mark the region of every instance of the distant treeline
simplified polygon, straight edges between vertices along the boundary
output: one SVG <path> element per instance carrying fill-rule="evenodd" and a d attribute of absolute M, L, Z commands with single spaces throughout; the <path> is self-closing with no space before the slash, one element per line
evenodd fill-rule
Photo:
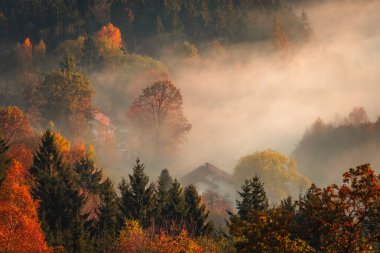
<path fill-rule="evenodd" d="M 345 168 L 359 163 L 370 162 L 375 165 L 379 164 L 380 160 L 378 156 L 380 149 L 380 119 L 374 122 L 370 121 L 364 108 L 356 106 L 348 116 L 333 122 L 325 122 L 319 117 L 306 132 L 294 151 L 292 156 L 298 163 L 300 170 L 313 181 L 319 184 L 333 183 L 344 170 Z"/>
<path fill-rule="evenodd" d="M 197 43 L 217 39 L 229 42 L 247 42 L 264 40 L 273 37 L 273 21 L 276 16 L 290 37 L 297 40 L 306 38 L 310 32 L 308 21 L 305 13 L 297 13 L 288 5 L 279 0 L 197 0 L 193 1 L 169 0 L 162 1 L 152 0 L 137 0 L 133 1 L 119 0 L 100 1 L 94 0 L 77 1 L 73 0 L 68 1 L 58 0 L 50 1 L 42 0 L 30 1 L 24 0 L 6 1 L 2 0 L 0 4 L 0 30 L 2 42 L 11 41 L 23 41 L 27 36 L 31 38 L 32 42 L 38 42 L 41 38 L 48 45 L 48 49 L 53 49 L 66 39 L 74 39 L 81 35 L 91 34 L 98 30 L 104 25 L 110 22 L 121 29 L 124 40 L 130 50 L 147 50 L 151 45 L 151 38 L 155 39 L 155 44 L 176 39 L 189 39 Z"/>

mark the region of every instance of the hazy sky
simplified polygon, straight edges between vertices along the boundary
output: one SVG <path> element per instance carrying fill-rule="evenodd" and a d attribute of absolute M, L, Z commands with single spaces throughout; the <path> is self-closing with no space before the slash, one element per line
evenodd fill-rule
<path fill-rule="evenodd" d="M 182 90 L 184 101 L 185 115 L 194 126 L 188 136 L 188 141 L 183 145 L 175 163 L 169 166 L 177 176 L 197 167 L 207 161 L 231 173 L 237 161 L 243 155 L 268 148 L 276 150 L 289 155 L 302 136 L 305 130 L 318 116 L 327 121 L 334 120 L 338 114 L 345 116 L 356 106 L 364 106 L 371 120 L 375 120 L 380 113 L 380 70 L 380 14 L 380 4 L 375 1 L 357 1 L 353 3 L 339 1 L 339 5 L 330 3 L 306 9 L 317 40 L 303 48 L 296 48 L 293 58 L 287 58 L 264 54 L 265 50 L 261 45 L 243 46 L 227 50 L 228 57 L 232 55 L 234 60 L 228 61 L 225 56 L 210 60 L 204 60 L 195 67 L 179 67 L 171 73 L 174 83 Z"/>

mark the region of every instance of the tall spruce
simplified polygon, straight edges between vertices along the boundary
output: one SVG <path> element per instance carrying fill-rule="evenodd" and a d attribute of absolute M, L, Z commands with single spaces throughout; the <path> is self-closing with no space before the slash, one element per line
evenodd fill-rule
<path fill-rule="evenodd" d="M 156 219 L 155 224 L 160 227 L 164 225 L 164 220 L 162 216 L 167 204 L 168 198 L 168 193 L 173 183 L 173 180 L 169 173 L 167 169 L 163 169 L 158 179 L 157 186 L 156 201 Z"/>
<path fill-rule="evenodd" d="M 195 236 L 199 236 L 203 235 L 208 234 L 212 231 L 212 226 L 207 220 L 209 213 L 206 209 L 205 205 L 201 203 L 201 198 L 198 193 L 196 188 L 194 185 L 190 185 L 185 188 L 184 192 L 184 196 L 187 208 L 187 212 L 185 218 L 185 222 L 189 233 Z"/>
<path fill-rule="evenodd" d="M 98 217 L 96 225 L 96 234 L 95 243 L 97 252 L 109 252 L 113 251 L 113 247 L 117 241 L 117 237 L 119 226 L 119 219 L 120 215 L 119 208 L 117 201 L 117 196 L 114 190 L 111 180 L 108 178 L 101 184 L 100 191 L 100 197 L 102 202 L 98 210 Z"/>
<path fill-rule="evenodd" d="M 237 200 L 237 205 L 238 213 L 239 217 L 243 220 L 249 220 L 249 213 L 252 211 L 263 211 L 267 210 L 268 206 L 268 199 L 265 192 L 263 185 L 260 181 L 259 177 L 256 176 L 249 180 L 245 180 L 244 184 L 241 187 L 242 191 L 237 193 L 241 196 L 241 201 Z"/>
<path fill-rule="evenodd" d="M 155 189 L 154 184 L 150 183 L 149 185 L 149 178 L 146 174 L 144 170 L 144 165 L 141 163 L 139 158 L 137 158 L 136 163 L 133 169 L 133 174 L 129 176 L 129 182 L 127 182 L 124 177 L 119 185 L 119 187 L 121 194 L 121 209 L 125 217 L 126 218 L 138 220 L 141 224 L 145 227 L 149 226 L 152 222 L 153 217 L 154 199 L 154 193 Z"/>
<path fill-rule="evenodd" d="M 81 213 L 85 199 L 80 193 L 77 174 L 68 166 L 63 163 L 61 153 L 55 142 L 54 135 L 50 130 L 47 130 L 42 137 L 41 144 L 33 158 L 33 163 L 30 169 L 33 182 L 32 193 L 34 198 L 38 200 L 40 204 L 38 213 L 49 245 L 56 246 L 62 246 L 66 249 L 73 252 L 80 249 L 82 251 L 86 250 L 80 247 L 86 244 L 81 241 L 85 239 L 84 231 L 76 231 L 72 229 L 79 224 L 83 224 L 88 216 Z"/>
<path fill-rule="evenodd" d="M 6 141 L 5 138 L 1 137 L 0 138 L 0 185 L 1 185 L 5 178 L 8 170 L 9 170 L 11 159 L 10 160 L 7 156 L 7 153 L 9 149 L 9 146 Z"/>
<path fill-rule="evenodd" d="M 185 221 L 184 219 L 186 215 L 187 209 L 185 200 L 182 187 L 181 186 L 179 182 L 175 179 L 168 193 L 168 199 L 163 212 L 163 216 L 165 220 L 167 223 L 167 228 L 169 228 L 173 226 L 173 225 L 179 228 L 185 225 L 184 223 Z"/>
<path fill-rule="evenodd" d="M 92 159 L 87 155 L 86 156 L 82 158 L 78 161 L 75 163 L 74 168 L 75 172 L 79 175 L 79 182 L 80 186 L 86 189 L 90 192 L 94 194 L 96 194 L 99 192 L 102 178 L 102 170 L 97 168 L 96 168 L 94 160 Z"/>

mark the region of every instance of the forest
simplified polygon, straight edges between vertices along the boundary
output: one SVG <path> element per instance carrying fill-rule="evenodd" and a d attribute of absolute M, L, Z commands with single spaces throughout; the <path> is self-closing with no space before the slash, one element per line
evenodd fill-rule
<path fill-rule="evenodd" d="M 377 98 L 379 75 L 380 34 L 377 29 L 379 5 L 376 1 L 332 0 L 92 0 L 0 0 L 0 252 L 206 252 L 379 252 L 380 246 L 380 102 Z"/>

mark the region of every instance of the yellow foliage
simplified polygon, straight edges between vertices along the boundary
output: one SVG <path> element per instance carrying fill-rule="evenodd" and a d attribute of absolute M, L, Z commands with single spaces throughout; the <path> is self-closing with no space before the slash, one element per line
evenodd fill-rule
<path fill-rule="evenodd" d="M 196 242 L 189 237 L 187 231 L 183 230 L 177 235 L 170 235 L 162 231 L 160 232 L 155 231 L 152 227 L 144 231 L 138 221 L 134 220 L 126 220 L 124 229 L 120 233 L 119 239 L 118 252 L 128 253 L 137 252 L 146 252 L 169 253 L 177 253 L 181 252 L 192 253 L 199 253 L 216 252 L 213 250 L 206 250 L 203 248 Z"/>
<path fill-rule="evenodd" d="M 64 138 L 60 133 L 56 132 L 54 135 L 54 140 L 61 153 L 64 155 L 68 154 L 70 151 L 70 145 L 69 141 Z"/>

